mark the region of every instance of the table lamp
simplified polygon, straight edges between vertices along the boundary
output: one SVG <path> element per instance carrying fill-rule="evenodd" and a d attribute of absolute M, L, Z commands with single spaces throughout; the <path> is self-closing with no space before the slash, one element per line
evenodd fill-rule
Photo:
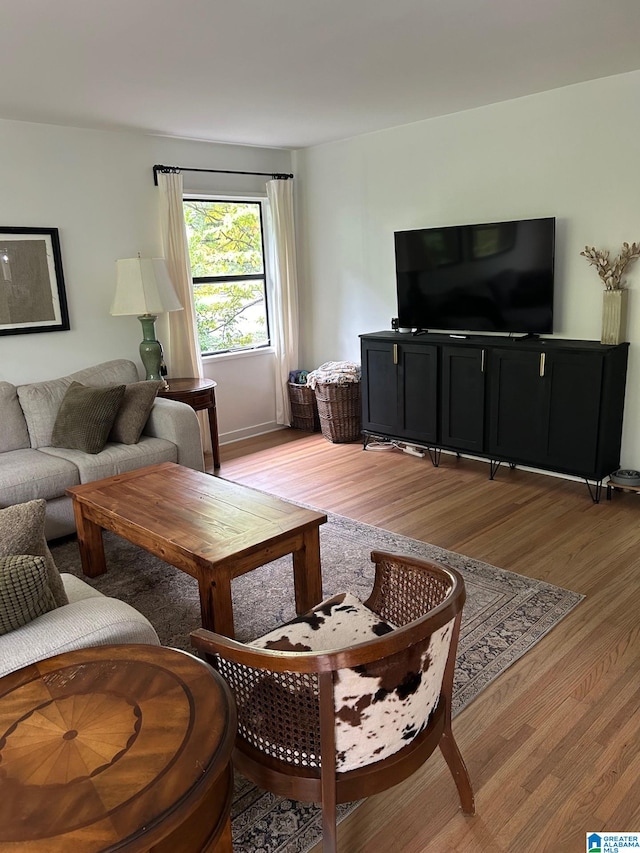
<path fill-rule="evenodd" d="M 170 311 L 182 310 L 183 306 L 179 302 L 168 273 L 165 260 L 161 258 L 138 258 L 116 260 L 116 293 L 109 313 L 114 316 L 127 315 L 137 315 L 142 325 L 143 339 L 140 345 L 140 356 L 146 371 L 146 380 L 161 380 L 162 348 L 155 335 L 155 323 L 158 314 Z"/>

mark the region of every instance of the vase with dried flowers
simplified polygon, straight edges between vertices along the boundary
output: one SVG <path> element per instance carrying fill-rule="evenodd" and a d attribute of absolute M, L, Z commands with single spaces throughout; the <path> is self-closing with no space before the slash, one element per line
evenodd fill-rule
<path fill-rule="evenodd" d="M 603 302 L 602 329 L 601 342 L 605 344 L 618 344 L 625 338 L 627 302 L 627 294 L 626 283 L 622 277 L 627 267 L 640 256 L 640 244 L 624 242 L 620 253 L 615 259 L 611 261 L 609 250 L 597 250 L 593 247 L 586 246 L 580 254 L 585 257 L 590 264 L 595 266 L 599 276 L 604 283 Z"/>

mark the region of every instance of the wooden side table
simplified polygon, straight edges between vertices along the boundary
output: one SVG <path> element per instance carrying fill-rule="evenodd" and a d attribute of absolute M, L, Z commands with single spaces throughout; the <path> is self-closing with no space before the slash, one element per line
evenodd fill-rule
<path fill-rule="evenodd" d="M 235 703 L 224 680 L 202 660 L 172 649 L 139 644 L 89 648 L 65 653 L 29 666 L 0 679 L 0 849 L 18 849 L 24 853 L 93 853 L 111 851 L 167 853 L 232 853 L 230 810 L 233 786 L 231 759 L 236 730 Z"/>
<path fill-rule="evenodd" d="M 208 410 L 208 415 L 214 464 L 214 468 L 220 468 L 219 443 L 215 391 L 217 384 L 214 380 L 203 378 L 171 378 L 167 379 L 169 387 L 167 390 L 161 390 L 158 396 L 189 404 L 195 411 Z"/>

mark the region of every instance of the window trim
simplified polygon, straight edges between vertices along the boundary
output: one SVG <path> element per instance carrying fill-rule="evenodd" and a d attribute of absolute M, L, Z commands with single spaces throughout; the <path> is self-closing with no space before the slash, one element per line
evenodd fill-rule
<path fill-rule="evenodd" d="M 265 312 L 267 339 L 264 343 L 205 353 L 200 353 L 201 358 L 208 360 L 223 356 L 227 357 L 246 353 L 251 354 L 259 352 L 273 352 L 274 348 L 270 314 L 272 306 L 273 288 L 269 267 L 268 254 L 270 250 L 270 236 L 268 232 L 269 210 L 267 194 L 245 193 L 199 193 L 193 192 L 183 192 L 183 201 L 239 202 L 259 203 L 263 268 L 263 274 L 195 277 L 191 274 L 191 286 L 194 293 L 194 286 L 196 282 L 202 282 L 244 280 L 264 280 Z"/>

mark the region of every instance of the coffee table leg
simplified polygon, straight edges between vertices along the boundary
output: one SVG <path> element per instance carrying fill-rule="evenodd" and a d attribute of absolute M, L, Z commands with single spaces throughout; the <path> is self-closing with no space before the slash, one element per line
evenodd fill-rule
<path fill-rule="evenodd" d="M 320 556 L 319 525 L 306 531 L 303 535 L 303 549 L 293 552 L 293 562 L 296 610 L 298 614 L 303 614 L 322 600 L 322 582 Z"/>
<path fill-rule="evenodd" d="M 225 577 L 215 580 L 200 577 L 199 582 L 202 627 L 230 638 L 235 638 L 232 604 L 231 586 L 230 579 Z"/>
<path fill-rule="evenodd" d="M 106 565 L 102 535 L 102 528 L 98 525 L 84 516 L 82 505 L 73 500 L 73 507 L 77 531 L 77 537 L 82 567 L 84 575 L 90 577 L 96 577 L 106 572 Z"/>

